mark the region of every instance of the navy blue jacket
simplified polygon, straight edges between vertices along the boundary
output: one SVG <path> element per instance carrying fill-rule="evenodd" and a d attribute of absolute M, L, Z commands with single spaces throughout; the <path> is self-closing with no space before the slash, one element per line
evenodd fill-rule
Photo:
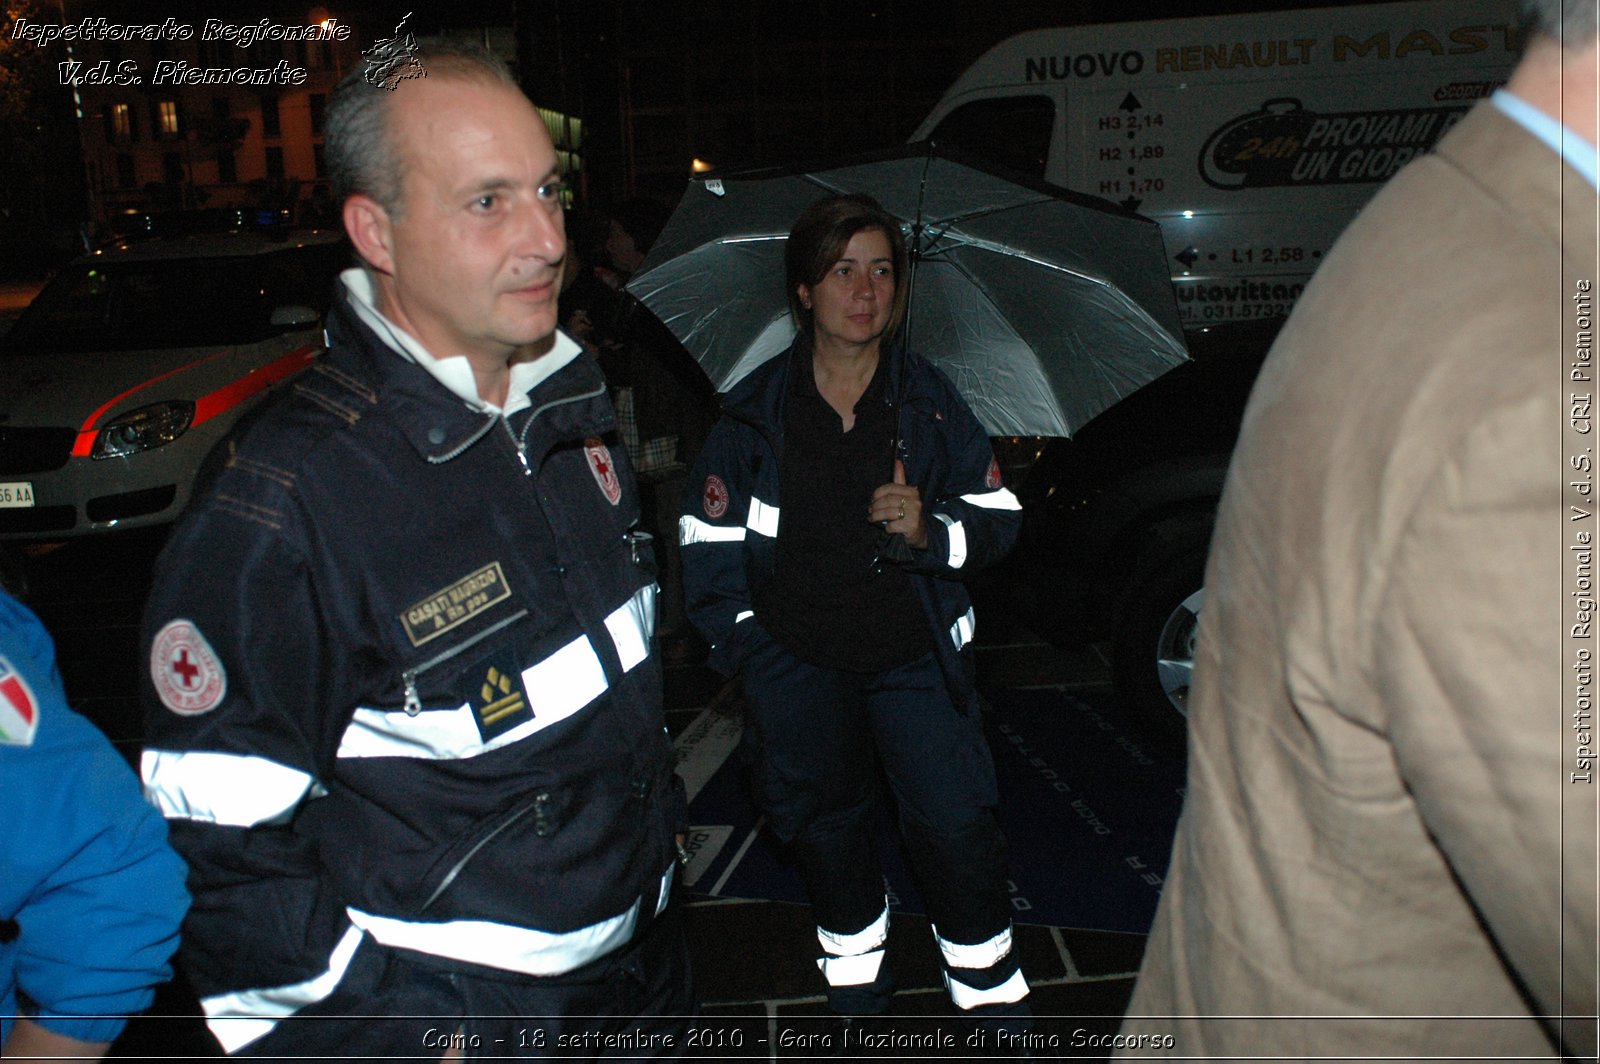
<path fill-rule="evenodd" d="M 989 438 L 953 385 L 935 366 L 916 354 L 886 353 L 890 361 L 885 401 L 900 397 L 899 424 L 908 483 L 920 488 L 929 543 L 905 565 L 926 614 L 940 666 L 956 705 L 966 707 L 974 696 L 970 645 L 976 622 L 963 578 L 1003 557 L 1014 543 L 1023 516 L 1017 498 L 1002 486 Z M 781 509 L 780 458 L 783 446 L 783 411 L 794 348 L 759 367 L 727 393 L 722 412 L 690 477 L 680 525 L 685 588 L 690 618 L 712 645 L 711 665 L 726 674 L 739 671 L 754 593 L 772 575 Z"/>
<path fill-rule="evenodd" d="M 637 541 L 638 497 L 599 368 L 581 357 L 534 387 L 529 408 L 506 417 L 471 409 L 425 371 L 384 345 L 342 298 L 331 313 L 329 354 L 221 444 L 160 561 L 146 616 L 147 790 L 169 818 L 197 900 L 180 957 L 224 1046 L 233 1049 L 271 1029 L 229 1017 L 282 1017 L 321 999 L 367 940 L 525 975 L 560 975 L 624 945 L 667 901 L 679 807 L 653 640 L 655 575 L 650 549 Z"/>

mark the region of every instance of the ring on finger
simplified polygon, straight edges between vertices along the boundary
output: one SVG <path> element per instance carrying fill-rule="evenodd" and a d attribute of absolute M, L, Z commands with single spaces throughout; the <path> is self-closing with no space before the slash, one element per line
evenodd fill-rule
<path fill-rule="evenodd" d="M 906 517 L 906 513 L 903 500 L 900 504 L 899 509 L 898 519 L 902 520 Z"/>

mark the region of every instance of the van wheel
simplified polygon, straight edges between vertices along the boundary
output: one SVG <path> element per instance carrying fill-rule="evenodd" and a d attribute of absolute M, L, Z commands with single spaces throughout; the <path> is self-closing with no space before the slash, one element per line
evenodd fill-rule
<path fill-rule="evenodd" d="M 1204 566 L 1208 547 L 1191 539 L 1184 545 L 1171 544 L 1142 558 L 1127 589 L 1113 636 L 1113 677 L 1119 701 L 1128 715 L 1151 743 L 1171 753 L 1181 754 L 1185 748 L 1187 716 L 1197 628 L 1204 601 Z"/>

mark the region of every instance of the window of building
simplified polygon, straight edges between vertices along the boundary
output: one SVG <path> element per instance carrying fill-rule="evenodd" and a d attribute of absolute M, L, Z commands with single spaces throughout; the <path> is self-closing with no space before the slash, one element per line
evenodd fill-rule
<path fill-rule="evenodd" d="M 184 176 L 181 158 L 176 152 L 168 152 L 163 155 L 163 179 L 168 184 L 174 185 L 181 184 Z"/>
<path fill-rule="evenodd" d="M 127 153 L 119 153 L 116 158 L 119 187 L 129 189 L 136 187 L 136 176 L 133 156 Z"/>
<path fill-rule="evenodd" d="M 132 139 L 132 126 L 131 109 L 127 103 L 116 103 L 111 106 L 112 130 L 113 136 L 117 139 Z"/>
<path fill-rule="evenodd" d="M 218 174 L 219 183 L 236 183 L 238 179 L 237 174 L 235 152 L 230 148 L 224 147 L 219 149 L 217 158 Z"/>
<path fill-rule="evenodd" d="M 180 131 L 180 125 L 178 104 L 176 100 L 160 100 L 158 104 L 158 129 L 161 134 L 168 135 L 177 135 Z"/>
<path fill-rule="evenodd" d="M 266 173 L 269 178 L 282 179 L 285 175 L 283 148 L 279 147 L 267 147 L 265 151 L 266 155 Z"/>
<path fill-rule="evenodd" d="M 276 137 L 281 136 L 281 130 L 279 108 L 279 97 L 274 92 L 261 95 L 262 123 L 263 135 L 270 137 Z"/>
<path fill-rule="evenodd" d="M 230 117 L 231 113 L 231 100 L 226 96 L 219 95 L 212 98 L 211 103 L 212 116 L 218 119 L 226 119 Z"/>
<path fill-rule="evenodd" d="M 324 116 L 327 98 L 325 94 L 311 94 L 309 99 L 310 103 L 310 117 L 313 136 L 321 136 L 324 131 Z"/>
<path fill-rule="evenodd" d="M 327 177 L 325 161 L 325 153 L 324 144 L 320 143 L 315 143 L 313 147 L 315 174 L 319 179 Z"/>

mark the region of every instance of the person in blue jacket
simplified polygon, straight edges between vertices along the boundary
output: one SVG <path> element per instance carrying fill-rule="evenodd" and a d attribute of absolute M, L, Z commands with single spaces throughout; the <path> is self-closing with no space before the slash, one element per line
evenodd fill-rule
<path fill-rule="evenodd" d="M 0 589 L 0 773 L 5 799 L 0 824 L 0 1057 L 100 1057 L 126 1025 L 128 1016 L 150 1006 L 155 987 L 172 977 L 169 961 L 178 944 L 180 923 L 189 906 L 184 864 L 168 844 L 165 821 L 142 797 L 137 777 L 101 732 L 67 705 L 49 634 L 29 609 Z"/>
<path fill-rule="evenodd" d="M 1016 498 L 1003 487 L 988 437 L 954 387 L 934 366 L 894 344 L 907 302 L 906 250 L 898 225 L 871 197 L 851 195 L 826 198 L 803 211 L 787 241 L 787 290 L 799 334 L 787 353 L 758 368 L 730 392 L 691 478 L 680 529 L 690 616 L 713 646 L 712 666 L 740 677 L 748 711 L 744 734 L 763 814 L 797 863 L 814 911 L 830 1007 L 845 1017 L 879 1014 L 888 1009 L 894 982 L 883 961 L 890 913 L 872 837 L 873 760 L 881 763 L 893 787 L 903 838 L 938 941 L 951 998 L 974 1025 L 1027 1029 L 1027 987 L 1012 946 L 1003 839 L 996 820 L 997 789 L 976 695 L 970 643 L 976 624 L 963 578 L 1002 557 L 1014 541 L 1022 515 Z"/>

